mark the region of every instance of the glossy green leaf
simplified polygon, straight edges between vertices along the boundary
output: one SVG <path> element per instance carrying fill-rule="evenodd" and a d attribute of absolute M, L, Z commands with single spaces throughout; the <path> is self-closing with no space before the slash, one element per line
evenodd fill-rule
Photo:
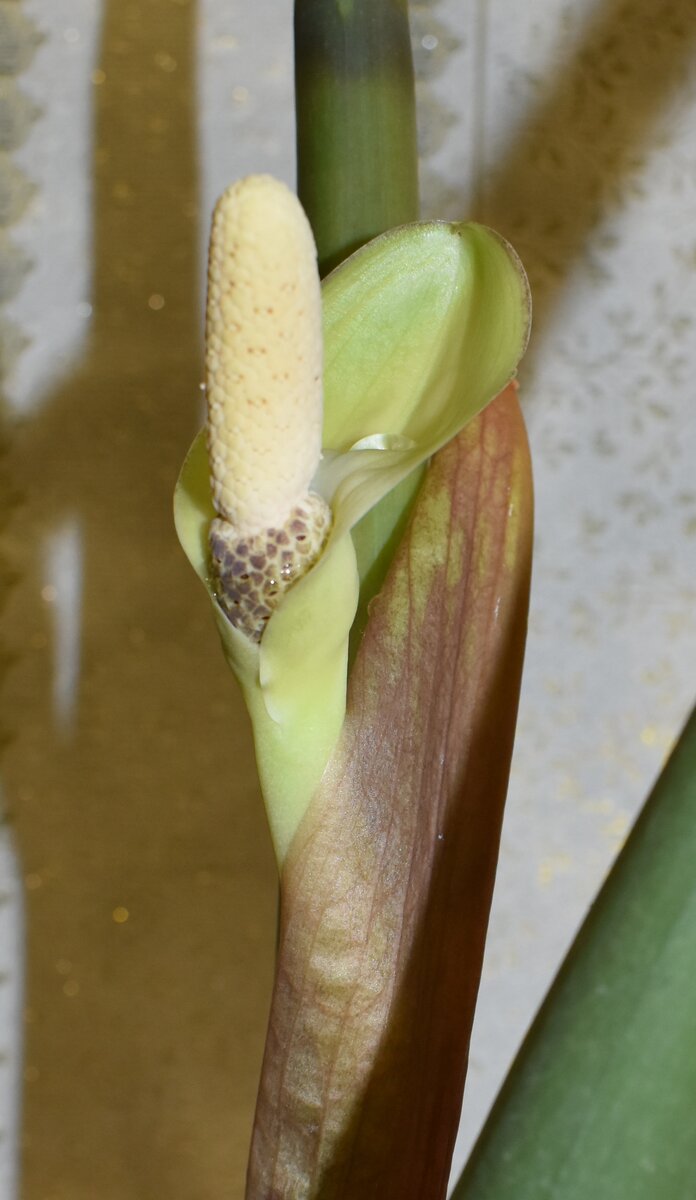
<path fill-rule="evenodd" d="M 524 1045 L 453 1196 L 455 1200 L 687 1200 L 696 1197 L 696 813 L 696 715 L 695 711 L 584 925 Z"/>

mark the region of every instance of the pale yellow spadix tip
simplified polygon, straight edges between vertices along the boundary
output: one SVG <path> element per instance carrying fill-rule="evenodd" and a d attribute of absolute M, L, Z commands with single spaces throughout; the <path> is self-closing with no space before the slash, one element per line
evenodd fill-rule
<path fill-rule="evenodd" d="M 206 390 L 208 410 L 208 442 L 213 500 L 217 512 L 243 536 L 283 524 L 294 505 L 306 495 L 320 458 L 322 421 L 322 344 L 321 297 L 315 246 L 309 223 L 297 198 L 285 185 L 269 176 L 250 176 L 225 190 L 214 211 L 210 243 L 206 321 Z"/>

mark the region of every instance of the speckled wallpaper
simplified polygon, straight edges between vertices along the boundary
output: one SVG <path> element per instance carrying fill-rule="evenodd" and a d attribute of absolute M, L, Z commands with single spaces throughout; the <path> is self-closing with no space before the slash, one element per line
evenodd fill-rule
<path fill-rule="evenodd" d="M 266 170 L 294 182 L 291 4 L 271 0 L 0 0 L 0 351 L 3 421 L 0 449 L 3 716 L 0 779 L 7 821 L 0 853 L 0 1200 L 212 1199 L 241 1194 L 273 965 L 276 883 L 244 709 L 220 657 L 214 628 L 172 531 L 171 493 L 183 455 L 200 420 L 204 249 L 212 201 L 229 181 Z M 696 232 L 696 23 L 692 0 L 469 0 L 411 5 L 421 125 L 423 215 L 480 219 L 502 230 L 523 257 L 534 292 L 535 332 L 520 377 L 535 466 L 537 514 L 530 636 L 499 873 L 455 1166 L 460 1166 L 545 990 L 693 703 L 696 656 Z M 22 1184 L 17 1183 L 19 1077 L 23 1085 Z"/>

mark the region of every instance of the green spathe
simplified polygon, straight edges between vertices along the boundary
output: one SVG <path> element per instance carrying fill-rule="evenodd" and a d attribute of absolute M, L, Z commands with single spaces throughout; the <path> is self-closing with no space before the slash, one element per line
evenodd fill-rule
<path fill-rule="evenodd" d="M 350 529 L 395 486 L 447 442 L 501 390 L 513 375 L 527 343 L 531 307 L 526 278 L 514 251 L 495 233 L 476 224 L 423 223 L 398 228 L 374 240 L 343 263 L 323 284 L 324 338 L 324 457 L 313 486 L 331 503 L 335 521 L 326 550 L 312 571 L 291 588 L 270 620 L 258 647 L 226 622 L 212 595 L 207 562 L 207 528 L 214 514 L 208 482 L 209 468 L 203 434 L 196 439 L 184 465 L 175 493 L 175 522 L 183 549 L 210 593 L 227 658 L 242 687 L 252 720 L 260 778 L 277 856 L 281 863 L 338 738 L 344 718 L 348 640 L 358 600 L 360 578 L 372 563 L 358 563 Z M 386 542 L 399 515 L 390 509 L 382 535 Z"/>

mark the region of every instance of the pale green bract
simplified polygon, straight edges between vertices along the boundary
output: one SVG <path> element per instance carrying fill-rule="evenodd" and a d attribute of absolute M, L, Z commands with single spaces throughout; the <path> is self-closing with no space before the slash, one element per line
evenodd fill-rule
<path fill-rule="evenodd" d="M 214 515 L 204 434 L 198 435 L 184 464 L 175 493 L 175 523 L 182 547 L 211 596 L 226 657 L 242 688 L 252 720 L 259 773 L 275 848 L 280 865 L 336 744 L 345 714 L 348 640 L 358 601 L 360 581 L 371 563 L 358 561 L 350 531 L 390 490 L 462 429 L 511 379 L 527 344 L 531 304 L 525 274 L 512 248 L 495 233 L 477 224 L 420 223 L 393 230 L 368 244 L 337 268 L 323 283 L 324 359 L 324 453 L 313 487 L 332 504 L 333 524 L 328 544 L 316 566 L 286 593 L 257 646 L 229 624 L 215 601 L 208 572 L 207 532 Z M 379 538 L 386 543 L 398 514 L 385 504 L 383 525 L 376 516 Z"/>

